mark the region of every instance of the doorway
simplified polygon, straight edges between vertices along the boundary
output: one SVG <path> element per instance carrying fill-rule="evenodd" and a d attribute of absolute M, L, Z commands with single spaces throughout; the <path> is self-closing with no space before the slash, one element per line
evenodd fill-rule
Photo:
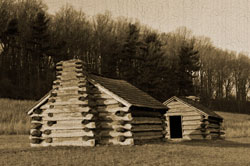
<path fill-rule="evenodd" d="M 170 132 L 170 138 L 182 138 L 182 117 L 180 116 L 169 116 Z"/>

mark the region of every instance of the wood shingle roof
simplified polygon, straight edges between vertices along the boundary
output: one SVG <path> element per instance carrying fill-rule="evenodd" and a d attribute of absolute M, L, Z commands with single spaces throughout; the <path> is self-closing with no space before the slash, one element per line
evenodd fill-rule
<path fill-rule="evenodd" d="M 158 109 L 162 109 L 167 110 L 168 108 L 163 104 L 146 93 L 127 82 L 127 81 L 115 79 L 105 78 L 107 77 L 102 77 L 94 75 L 89 75 L 89 78 L 94 80 L 100 84 L 107 89 L 115 94 L 129 103 L 133 106 L 140 107 L 144 107 Z"/>

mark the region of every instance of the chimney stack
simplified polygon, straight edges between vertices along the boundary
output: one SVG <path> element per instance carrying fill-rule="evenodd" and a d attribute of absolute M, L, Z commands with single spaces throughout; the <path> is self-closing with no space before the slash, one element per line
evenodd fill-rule
<path fill-rule="evenodd" d="M 95 146 L 94 130 L 96 126 L 94 120 L 94 115 L 95 114 L 91 113 L 91 108 L 89 107 L 89 103 L 87 91 L 87 82 L 86 73 L 82 70 L 86 69 L 83 62 L 80 60 L 73 59 L 71 60 L 60 62 L 56 64 L 56 79 L 53 83 L 53 88 L 51 96 L 46 104 L 40 107 L 44 110 L 43 113 L 43 123 L 37 133 L 42 133 L 40 136 L 41 143 L 44 146 L 72 145 L 79 146 Z"/>

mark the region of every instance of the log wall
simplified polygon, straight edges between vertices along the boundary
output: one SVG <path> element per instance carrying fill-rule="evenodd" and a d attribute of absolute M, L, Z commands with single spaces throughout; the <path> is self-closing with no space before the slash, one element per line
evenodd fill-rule
<path fill-rule="evenodd" d="M 53 83 L 53 88 L 51 96 L 45 104 L 33 111 L 33 113 L 31 116 L 31 128 L 30 132 L 31 146 L 67 146 L 71 145 L 80 146 L 95 146 L 95 140 L 94 136 L 96 126 L 95 121 L 95 112 L 89 105 L 89 96 L 87 93 L 87 83 L 86 76 L 84 76 L 82 71 L 83 67 L 82 62 L 77 60 L 72 60 L 74 61 L 69 61 L 58 63 L 56 67 L 57 71 L 56 74 L 57 79 Z"/>
<path fill-rule="evenodd" d="M 190 106 L 178 101 L 175 100 L 167 104 L 167 108 L 168 106 L 169 108 L 168 112 L 165 114 L 166 120 L 166 139 L 171 139 L 169 120 L 170 115 L 171 116 L 181 116 L 182 120 L 182 139 L 186 140 L 201 139 L 213 139 L 220 138 L 222 137 L 224 133 L 221 126 L 222 124 L 223 123 L 218 120 L 213 120 L 208 116 L 204 113 L 198 111 L 194 108 L 190 107 Z"/>
<path fill-rule="evenodd" d="M 132 117 L 128 107 L 125 106 L 114 99 L 109 95 L 105 93 L 91 84 L 89 84 L 88 91 L 88 95 L 89 93 L 91 97 L 90 99 L 93 107 L 96 111 L 97 112 L 96 129 L 96 136 L 95 136 L 97 145 L 98 144 L 103 144 L 124 145 L 133 145 L 134 143 L 133 141 L 131 129 L 132 127 L 130 122 L 132 121 Z"/>
<path fill-rule="evenodd" d="M 137 142 L 165 139 L 165 122 L 164 115 L 159 111 L 152 109 L 135 108 L 131 109 L 131 106 L 125 102 L 116 98 L 103 87 L 93 81 L 87 80 L 87 75 L 84 71 L 84 66 L 82 62 L 78 60 L 71 60 L 69 61 L 61 62 L 56 65 L 56 79 L 53 83 L 53 89 L 49 98 L 39 108 L 35 109 L 31 115 L 31 127 L 30 134 L 31 146 L 95 146 L 96 144 L 129 145 L 133 145 Z"/>
<path fill-rule="evenodd" d="M 133 108 L 135 109 L 131 110 L 133 119 L 131 123 L 132 123 L 132 130 L 133 136 L 135 143 L 143 143 L 158 140 L 162 141 L 163 139 L 164 141 L 165 133 L 165 122 L 163 114 L 156 110 L 146 110 L 142 108 Z"/>
<path fill-rule="evenodd" d="M 96 140 L 97 144 L 102 144 L 125 145 L 132 145 L 138 142 L 146 142 L 149 140 L 156 140 L 163 139 L 165 135 L 165 124 L 164 115 L 159 111 L 152 109 L 127 107 L 113 98 L 113 97 L 105 93 L 101 86 L 95 86 L 94 84 L 90 84 L 88 89 L 88 93 L 91 97 L 91 102 L 97 112 L 97 116 L 96 127 L 97 125 L 96 134 Z"/>

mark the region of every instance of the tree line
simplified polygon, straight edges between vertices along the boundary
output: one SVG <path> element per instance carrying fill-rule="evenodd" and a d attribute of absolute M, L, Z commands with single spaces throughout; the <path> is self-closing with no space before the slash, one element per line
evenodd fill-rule
<path fill-rule="evenodd" d="M 55 64 L 59 61 L 74 58 L 79 58 L 86 62 L 87 68 L 89 72 L 112 78 L 124 79 L 158 99 L 163 101 L 174 95 L 179 96 L 195 95 L 200 97 L 202 102 L 208 106 L 217 109 L 228 111 L 247 112 L 250 107 L 249 102 L 247 102 L 248 96 L 250 79 L 249 75 L 250 64 L 250 60 L 247 54 L 220 49 L 213 45 L 209 38 L 192 35 L 191 31 L 183 26 L 172 32 L 166 33 L 159 32 L 132 20 L 123 17 L 113 18 L 109 12 L 91 17 L 80 11 L 75 10 L 73 7 L 67 5 L 61 8 L 58 12 L 53 15 L 48 14 L 46 5 L 40 0 L 0 0 L 0 97 L 23 99 L 38 99 L 51 89 L 53 80 L 55 79 Z"/>

